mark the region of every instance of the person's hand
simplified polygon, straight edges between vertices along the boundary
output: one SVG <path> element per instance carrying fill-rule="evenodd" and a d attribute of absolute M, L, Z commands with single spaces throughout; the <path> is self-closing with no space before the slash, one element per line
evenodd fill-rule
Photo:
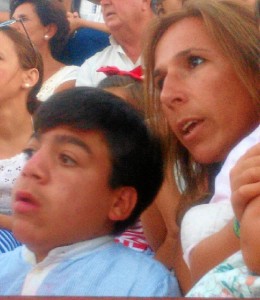
<path fill-rule="evenodd" d="M 70 26 L 70 33 L 73 33 L 75 31 L 79 28 L 80 28 L 81 24 L 81 18 L 80 18 L 78 13 L 76 12 L 67 12 L 67 18 L 69 22 Z"/>
<path fill-rule="evenodd" d="M 260 144 L 257 145 L 248 150 L 245 155 L 242 156 L 237 163 L 230 173 L 230 178 L 232 194 L 231 200 L 234 211 L 236 218 L 240 221 L 248 203 L 253 200 L 260 196 Z"/>

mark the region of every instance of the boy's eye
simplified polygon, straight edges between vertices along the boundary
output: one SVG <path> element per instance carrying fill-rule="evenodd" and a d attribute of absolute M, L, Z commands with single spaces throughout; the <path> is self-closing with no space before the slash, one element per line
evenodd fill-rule
<path fill-rule="evenodd" d="M 188 59 L 188 63 L 191 68 L 194 68 L 201 64 L 205 62 L 205 59 L 202 58 L 198 56 L 190 56 Z"/>
<path fill-rule="evenodd" d="M 74 166 L 76 165 L 76 161 L 72 158 L 66 154 L 60 154 L 60 159 L 62 163 L 63 164 L 67 166 Z"/>
<path fill-rule="evenodd" d="M 25 153 L 26 160 L 28 160 L 33 156 L 36 151 L 35 149 L 31 148 L 27 148 L 23 150 L 24 155 Z"/>

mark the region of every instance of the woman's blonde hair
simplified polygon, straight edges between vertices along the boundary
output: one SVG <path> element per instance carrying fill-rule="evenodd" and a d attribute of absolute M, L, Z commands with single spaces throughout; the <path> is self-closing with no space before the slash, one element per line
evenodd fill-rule
<path fill-rule="evenodd" d="M 145 42 L 143 59 L 145 72 L 146 110 L 147 117 L 150 121 L 151 127 L 163 138 L 165 159 L 166 163 L 173 163 L 177 172 L 177 178 L 184 180 L 183 191 L 184 203 L 190 206 L 192 202 L 202 198 L 202 195 L 209 190 L 208 179 L 209 181 L 212 173 L 215 177 L 215 167 L 211 165 L 202 165 L 194 161 L 187 149 L 182 146 L 169 128 L 166 120 L 162 112 L 159 96 L 153 81 L 153 74 L 155 66 L 155 53 L 158 43 L 165 32 L 174 24 L 186 18 L 195 17 L 202 20 L 209 34 L 217 43 L 222 51 L 232 64 L 237 75 L 241 82 L 246 88 L 257 108 L 260 112 L 259 83 L 259 33 L 257 23 L 253 11 L 239 3 L 226 0 L 221 1 L 217 0 L 186 0 L 182 10 L 175 12 L 163 18 L 154 20 L 149 31 Z M 169 45 L 169 52 L 171 47 L 174 47 L 174 45 Z"/>

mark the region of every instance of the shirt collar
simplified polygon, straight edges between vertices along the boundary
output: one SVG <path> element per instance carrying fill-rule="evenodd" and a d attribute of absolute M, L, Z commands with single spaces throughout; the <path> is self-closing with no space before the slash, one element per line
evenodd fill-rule
<path fill-rule="evenodd" d="M 84 255 L 93 251 L 97 248 L 104 248 L 113 242 L 114 236 L 104 236 L 97 238 L 77 243 L 66 246 L 58 247 L 50 251 L 45 259 L 39 263 L 43 266 L 48 265 L 52 263 L 56 263 L 67 258 L 75 257 L 79 257 Z M 22 256 L 26 262 L 32 265 L 37 265 L 35 254 L 25 246 L 22 246 Z"/>

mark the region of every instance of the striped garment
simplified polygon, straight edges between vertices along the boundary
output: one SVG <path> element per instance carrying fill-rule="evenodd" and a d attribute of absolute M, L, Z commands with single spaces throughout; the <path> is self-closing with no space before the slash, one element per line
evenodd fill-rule
<path fill-rule="evenodd" d="M 121 243 L 125 246 L 133 249 L 139 251 L 146 251 L 150 248 L 148 244 L 144 235 L 143 227 L 140 218 L 134 225 L 130 227 L 119 236 L 116 237 L 115 240 L 116 243 Z"/>
<path fill-rule="evenodd" d="M 16 247 L 21 246 L 21 243 L 16 240 L 13 235 L 12 232 L 9 231 L 4 229 L 1 229 L 0 232 L 0 253 L 3 253 L 14 250 Z"/>

